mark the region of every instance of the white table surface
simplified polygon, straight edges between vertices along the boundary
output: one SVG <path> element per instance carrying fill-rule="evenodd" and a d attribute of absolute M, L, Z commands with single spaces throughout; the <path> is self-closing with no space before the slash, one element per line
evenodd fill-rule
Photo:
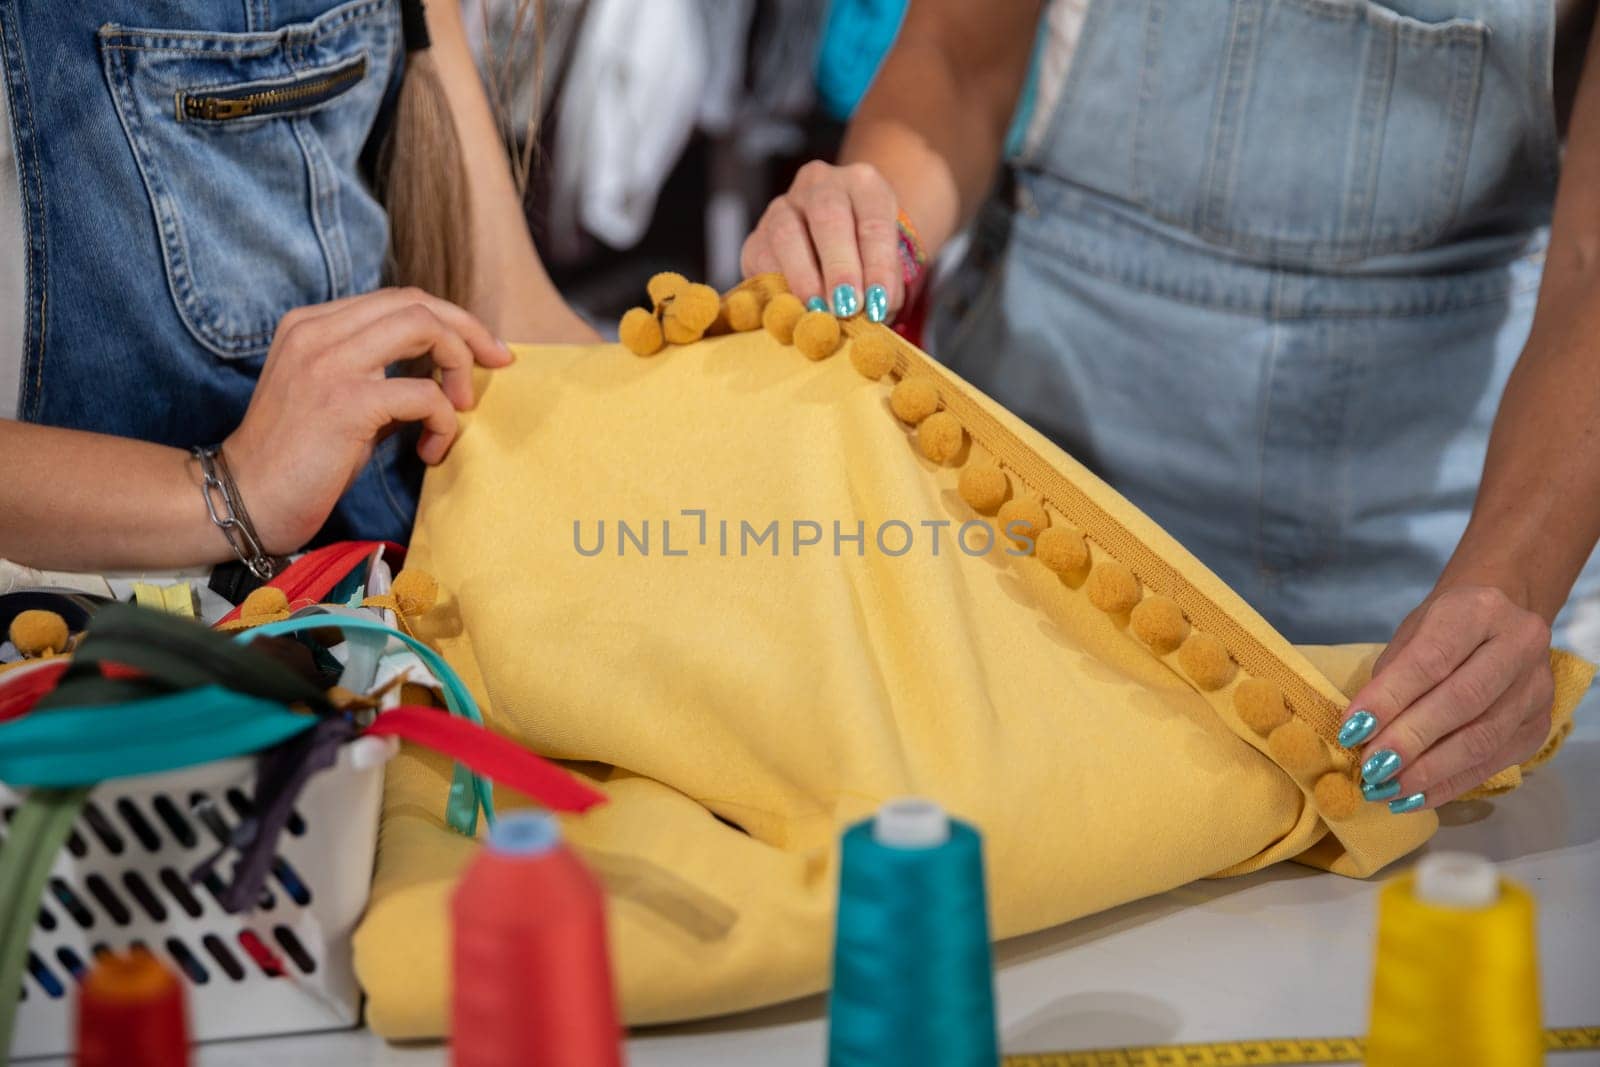
<path fill-rule="evenodd" d="M 1193 885 L 999 946 L 997 983 L 1003 1047 L 1008 1052 L 1283 1036 L 1343 1036 L 1364 1032 L 1378 882 L 1360 882 L 1283 863 L 1253 876 Z M 1509 797 L 1450 808 L 1430 849 L 1463 849 L 1486 855 L 1538 896 L 1545 1022 L 1551 1026 L 1600 1025 L 1600 721 L 1582 722 L 1557 760 Z M 816 1067 L 824 1062 L 824 1002 L 816 998 L 743 1016 L 635 1033 L 628 1044 L 633 1067 L 759 1063 L 764 1067 Z M 299 1067 L 427 1066 L 448 1063 L 448 1051 L 439 1045 L 392 1047 L 365 1030 L 342 1033 L 210 1044 L 198 1051 L 198 1067 L 291 1063 Z M 1564 1053 L 1550 1058 L 1551 1067 L 1597 1067 L 1600 1053 Z"/>

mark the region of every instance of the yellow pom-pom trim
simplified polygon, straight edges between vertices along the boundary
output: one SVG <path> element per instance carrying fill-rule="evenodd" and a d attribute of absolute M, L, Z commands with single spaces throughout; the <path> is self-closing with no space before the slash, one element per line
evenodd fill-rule
<path fill-rule="evenodd" d="M 757 292 L 750 290 L 740 290 L 729 294 L 724 303 L 724 311 L 729 325 L 735 332 L 746 332 L 756 330 L 761 326 L 763 309 L 761 297 Z"/>
<path fill-rule="evenodd" d="M 653 303 L 658 306 L 667 300 L 675 297 L 691 284 L 687 278 L 678 272 L 667 271 L 654 274 L 647 283 L 647 291 Z"/>
<path fill-rule="evenodd" d="M 1088 545 L 1082 533 L 1074 528 L 1051 526 L 1039 532 L 1035 538 L 1035 557 L 1054 573 L 1064 578 L 1076 574 L 1086 566 L 1090 557 Z"/>
<path fill-rule="evenodd" d="M 262 586 L 250 593 L 240 606 L 240 620 L 253 625 L 287 618 L 289 614 L 289 604 L 286 594 L 280 589 L 269 586 Z"/>
<path fill-rule="evenodd" d="M 677 292 L 663 313 L 662 327 L 665 340 L 672 344 L 688 344 L 700 340 L 719 315 L 722 303 L 715 290 L 706 285 L 695 283 L 687 286 Z"/>
<path fill-rule="evenodd" d="M 824 311 L 809 311 L 802 316 L 794 328 L 793 335 L 794 345 L 810 360 L 819 361 L 832 355 L 839 346 L 842 334 L 838 319 Z"/>
<path fill-rule="evenodd" d="M 1036 548 L 1038 535 L 1050 526 L 1049 514 L 1040 501 L 1031 497 L 1017 497 L 1008 501 L 999 508 L 996 517 L 996 524 L 1002 537 L 1021 549 L 1025 544 L 1024 537 L 1033 539 Z"/>
<path fill-rule="evenodd" d="M 1234 692 L 1233 703 L 1236 712 L 1247 727 L 1257 734 L 1265 737 L 1290 720 L 1291 715 L 1280 689 L 1275 684 L 1255 678 L 1244 678 Z"/>
<path fill-rule="evenodd" d="M 919 424 L 917 433 L 919 446 L 924 456 L 936 463 L 947 464 L 959 454 L 965 443 L 965 431 L 958 419 L 949 411 L 939 411 L 929 416 Z"/>
<path fill-rule="evenodd" d="M 1292 718 L 1275 729 L 1267 738 L 1267 749 L 1277 763 L 1295 777 L 1305 779 L 1328 769 L 1330 765 L 1326 745 L 1311 727 L 1302 720 Z"/>
<path fill-rule="evenodd" d="M 1356 783 L 1346 774 L 1339 772 L 1328 772 L 1317 779 L 1313 789 L 1313 795 L 1319 811 L 1328 819 L 1343 820 L 1353 817 L 1360 809 L 1364 799 Z"/>
<path fill-rule="evenodd" d="M 435 578 L 426 572 L 412 568 L 403 570 L 393 579 L 390 590 L 401 614 L 412 617 L 424 615 L 436 605 L 438 594 L 438 584 Z"/>
<path fill-rule="evenodd" d="M 674 314 L 675 305 L 669 304 L 663 316 L 662 323 L 663 336 L 667 343 L 675 345 L 687 345 L 699 341 L 704 335 L 704 331 L 691 328 Z"/>
<path fill-rule="evenodd" d="M 916 425 L 936 411 L 939 403 L 938 391 L 933 381 L 926 377 L 908 377 L 897 383 L 891 392 L 889 400 L 891 410 L 901 421 L 911 425 Z"/>
<path fill-rule="evenodd" d="M 781 293 L 773 296 L 763 310 L 762 319 L 763 326 L 776 340 L 785 345 L 793 344 L 795 328 L 802 316 L 806 314 L 806 309 L 798 298 L 788 293 Z"/>
<path fill-rule="evenodd" d="M 662 349 L 665 343 L 662 326 L 653 313 L 643 308 L 632 308 L 623 315 L 619 325 L 619 341 L 636 355 L 643 357 L 654 355 Z"/>
<path fill-rule="evenodd" d="M 962 470 L 958 482 L 958 492 L 966 503 L 979 513 L 992 514 L 1004 503 L 1009 493 L 1009 482 L 1003 470 L 997 464 L 985 463 L 968 463 Z"/>
<path fill-rule="evenodd" d="M 1202 632 L 1193 632 L 1184 642 L 1178 651 L 1179 663 L 1184 672 L 1197 687 L 1205 691 L 1214 691 L 1228 684 L 1235 674 L 1236 666 L 1222 642 L 1213 636 Z"/>
<path fill-rule="evenodd" d="M 851 341 L 850 356 L 852 364 L 861 375 L 872 380 L 880 379 L 894 368 L 896 357 L 896 347 L 889 330 L 881 328 L 860 333 Z"/>
<path fill-rule="evenodd" d="M 1129 612 L 1139 603 L 1143 591 L 1137 578 L 1127 566 L 1113 559 L 1105 559 L 1095 565 L 1089 576 L 1086 588 L 1089 599 L 1098 609 L 1109 614 L 1118 615 Z"/>
<path fill-rule="evenodd" d="M 8 633 L 10 641 L 24 658 L 40 658 L 65 652 L 70 642 L 70 633 L 64 618 L 57 612 L 39 609 L 32 609 L 21 612 L 12 619 Z"/>
<path fill-rule="evenodd" d="M 1130 618 L 1130 628 L 1136 637 L 1158 655 L 1166 655 L 1177 650 L 1188 636 L 1190 626 L 1181 608 L 1171 598 L 1152 594 L 1133 607 Z"/>

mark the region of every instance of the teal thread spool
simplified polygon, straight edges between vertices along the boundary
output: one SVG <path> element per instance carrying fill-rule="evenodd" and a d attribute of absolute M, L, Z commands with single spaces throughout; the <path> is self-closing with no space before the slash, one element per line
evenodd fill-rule
<path fill-rule="evenodd" d="M 829 1014 L 829 1067 L 997 1067 L 999 1062 L 991 956 L 980 836 L 972 826 L 949 818 L 935 802 L 914 798 L 887 802 L 873 819 L 851 827 L 843 837 L 839 902 Z"/>

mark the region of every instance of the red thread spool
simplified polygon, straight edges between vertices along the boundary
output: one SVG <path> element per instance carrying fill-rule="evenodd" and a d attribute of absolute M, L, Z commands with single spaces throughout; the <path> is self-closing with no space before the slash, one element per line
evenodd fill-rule
<path fill-rule="evenodd" d="M 623 1058 L 605 929 L 604 899 L 598 881 L 561 842 L 558 825 L 551 816 L 525 812 L 504 815 L 491 832 L 488 844 L 464 874 L 452 897 L 453 945 L 452 1042 L 455 1067 L 621 1067 Z"/>
<path fill-rule="evenodd" d="M 100 957 L 83 982 L 78 1003 L 76 1067 L 184 1067 L 190 1062 L 184 991 L 181 980 L 146 950 L 136 949 L 127 954 L 108 953 Z"/>

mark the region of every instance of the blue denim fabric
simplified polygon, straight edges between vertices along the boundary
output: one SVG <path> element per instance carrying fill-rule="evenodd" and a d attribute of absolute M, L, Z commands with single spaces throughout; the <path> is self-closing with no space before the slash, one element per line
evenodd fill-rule
<path fill-rule="evenodd" d="M 219 442 L 242 418 L 280 316 L 292 308 L 372 290 L 379 285 L 387 247 L 387 219 L 366 184 L 363 165 L 400 75 L 403 53 L 396 0 L 243 0 L 228 4 L 182 0 L 74 0 L 67 4 L 0 0 L 0 39 L 18 156 L 27 246 L 27 344 L 19 411 L 27 421 L 128 436 L 181 447 Z M 341 501 L 321 537 L 408 537 L 420 475 L 402 434 L 387 439 Z M 300 90 L 336 70 L 349 76 L 320 94 L 286 97 L 269 113 L 224 121 L 186 109 L 186 101 L 272 90 Z"/>
<path fill-rule="evenodd" d="M 1531 326 L 1558 161 L 1549 66 L 1553 5 L 1525 0 L 1413 0 L 1405 9 L 1359 0 L 1101 0 L 1094 5 L 1046 143 L 1013 165 L 1007 192 L 981 214 L 967 260 L 940 299 L 933 336 L 937 353 L 970 380 L 1067 448 L 1172 532 L 1291 639 L 1301 642 L 1383 641 L 1429 591 L 1469 519 L 1500 394 Z M 1574 599 L 1593 596 L 1600 583 L 1591 565 Z"/>

